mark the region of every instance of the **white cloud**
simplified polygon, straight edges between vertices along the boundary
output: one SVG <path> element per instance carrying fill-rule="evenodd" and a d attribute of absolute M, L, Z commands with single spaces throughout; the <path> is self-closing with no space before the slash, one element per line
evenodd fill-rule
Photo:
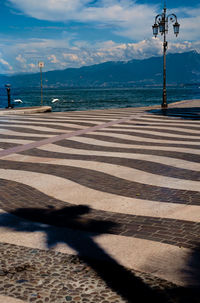
<path fill-rule="evenodd" d="M 160 36 L 156 39 L 152 38 L 152 26 L 155 16 L 161 12 L 160 8 L 151 4 L 141 4 L 135 0 L 44 0 L 40 1 L 32 0 L 6 0 L 23 13 L 38 19 L 53 21 L 77 21 L 94 26 L 94 31 L 97 27 L 102 29 L 108 28 L 108 31 L 123 37 L 127 37 L 131 43 L 117 43 L 111 40 L 100 42 L 97 39 L 90 42 L 90 36 L 85 36 L 81 39 L 81 33 L 79 33 L 79 24 L 73 32 L 62 31 L 56 39 L 37 38 L 12 40 L 6 37 L 4 41 L 0 39 L 0 47 L 2 51 L 0 55 L 0 73 L 23 72 L 38 72 L 38 61 L 45 61 L 45 70 L 63 69 L 69 67 L 79 67 L 85 65 L 97 64 L 102 62 L 123 60 L 140 59 L 158 55 L 162 55 L 162 37 Z M 178 39 L 174 36 L 172 27 L 170 23 L 167 39 L 169 42 L 169 52 L 181 52 L 195 49 L 200 52 L 199 30 L 200 22 L 200 7 L 194 8 L 188 8 L 180 7 L 167 12 L 177 14 L 181 27 Z M 115 39 L 115 36 L 110 35 L 109 38 Z"/>
<path fill-rule="evenodd" d="M 52 21 L 76 21 L 86 23 L 91 23 L 111 25 L 115 31 L 121 35 L 128 36 L 136 40 L 141 38 L 141 34 L 149 36 L 151 28 L 153 17 L 156 13 L 156 6 L 151 4 L 139 4 L 138 2 L 131 0 L 99 0 L 95 1 L 87 0 L 43 0 L 39 2 L 34 0 L 7 0 L 24 13 L 37 19 Z"/>
<path fill-rule="evenodd" d="M 19 54 L 16 58 L 16 60 L 23 64 L 26 64 L 26 59 L 23 58 L 21 54 Z"/>
<path fill-rule="evenodd" d="M 68 60 L 72 62 L 75 61 L 73 62 L 78 62 L 79 61 L 79 57 L 76 55 L 72 53 L 64 53 L 62 54 L 64 58 L 64 59 Z"/>
<path fill-rule="evenodd" d="M 44 0 L 40 1 L 30 0 L 6 0 L 11 3 L 18 9 L 25 14 L 38 19 L 52 21 L 61 21 L 65 22 L 70 21 L 76 21 L 86 23 L 94 23 L 100 25 L 112 25 L 111 31 L 118 35 L 130 38 L 135 41 L 139 41 L 147 38 L 152 35 L 151 27 L 156 15 L 162 12 L 159 6 L 151 4 L 140 4 L 139 1 L 133 0 L 98 0 L 94 1 L 90 0 Z M 178 17 L 181 25 L 180 38 L 182 40 L 195 40 L 199 39 L 200 13 L 200 5 L 196 7 L 179 7 L 167 12 L 174 12 Z"/>
<path fill-rule="evenodd" d="M 26 14 L 35 18 L 40 19 L 54 21 L 60 21 L 75 20 L 87 22 L 90 21 L 104 21 L 108 22 L 113 21 L 126 21 L 134 17 L 133 12 L 136 17 L 143 17 L 145 13 L 145 10 L 150 11 L 153 6 L 151 5 L 142 5 L 135 2 L 137 1 L 127 0 L 100 0 L 96 1 L 86 0 L 44 0 L 39 2 L 34 0 L 7 0 L 11 3 Z"/>
<path fill-rule="evenodd" d="M 45 61 L 45 66 L 44 71 L 89 65 L 101 63 L 109 61 L 127 61 L 133 59 L 142 59 L 154 56 L 162 55 L 162 40 L 161 37 L 156 39 L 155 38 L 147 39 L 134 43 L 116 43 L 111 40 L 94 44 L 85 42 L 70 46 L 69 42 L 61 39 L 60 40 L 46 39 L 31 39 L 24 41 L 10 41 L 10 45 L 7 49 L 5 54 L 0 55 L 0 73 L 23 72 L 38 72 L 38 61 Z M 180 52 L 189 51 L 194 49 L 200 52 L 200 42 L 180 41 L 175 42 L 170 42 L 169 45 L 168 52 Z"/>
<path fill-rule="evenodd" d="M 9 73 L 13 71 L 13 67 L 4 59 L 3 60 L 1 53 L 0 55 L 0 73 Z"/>
<path fill-rule="evenodd" d="M 36 64 L 32 63 L 28 64 L 28 66 L 32 69 L 30 70 L 34 70 L 36 68 Z"/>
<path fill-rule="evenodd" d="M 55 64 L 60 62 L 56 57 L 55 55 L 50 55 L 48 58 L 48 59 L 51 63 L 55 63 Z"/>

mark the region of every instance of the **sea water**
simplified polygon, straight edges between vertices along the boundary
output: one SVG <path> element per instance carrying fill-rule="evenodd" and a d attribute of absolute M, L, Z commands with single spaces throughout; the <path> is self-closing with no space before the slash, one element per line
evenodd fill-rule
<path fill-rule="evenodd" d="M 85 89 L 52 88 L 43 88 L 43 105 L 47 105 L 52 106 L 52 111 L 76 111 L 94 109 L 117 108 L 136 107 L 156 105 L 160 105 L 162 102 L 162 88 L 152 87 L 146 88 L 96 88 Z M 41 93 L 40 88 L 17 88 L 11 87 L 11 103 L 16 107 L 22 107 L 41 106 Z M 196 87 L 197 88 L 191 87 L 185 88 L 169 87 L 167 90 L 167 95 L 168 103 L 184 100 L 195 99 L 200 99 L 200 88 Z M 8 105 L 6 88 L 2 87 L 0 89 L 0 108 L 4 108 Z M 15 103 L 14 99 L 21 99 L 24 103 Z M 52 103 L 53 98 L 58 98 L 60 102 Z"/>

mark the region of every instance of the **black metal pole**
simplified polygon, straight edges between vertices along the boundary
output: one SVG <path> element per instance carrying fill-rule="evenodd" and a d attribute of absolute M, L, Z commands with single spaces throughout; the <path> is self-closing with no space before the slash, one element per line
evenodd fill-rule
<path fill-rule="evenodd" d="M 168 105 L 167 104 L 167 100 L 166 83 L 166 53 L 167 49 L 166 32 L 166 7 L 164 7 L 164 13 L 163 17 L 164 21 L 164 33 L 163 50 L 163 97 L 162 106 L 161 104 L 162 109 L 167 109 Z"/>
<path fill-rule="evenodd" d="M 7 91 L 8 101 L 8 106 L 5 108 L 9 109 L 13 108 L 13 105 L 11 104 L 10 89 L 10 85 L 8 84 L 6 85 L 5 86 Z"/>
<path fill-rule="evenodd" d="M 40 67 L 40 74 L 41 88 L 41 106 L 43 106 L 43 91 L 42 78 L 42 67 Z"/>

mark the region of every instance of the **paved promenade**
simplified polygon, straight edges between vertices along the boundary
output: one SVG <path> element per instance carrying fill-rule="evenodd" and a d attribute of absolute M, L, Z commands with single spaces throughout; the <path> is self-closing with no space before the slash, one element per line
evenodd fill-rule
<path fill-rule="evenodd" d="M 172 104 L 167 112 L 163 112 L 158 108 L 134 108 L 99 110 L 76 112 L 0 115 L 0 303 L 34 302 L 39 303 L 89 302 L 94 303 L 155 302 L 200 303 L 200 236 L 200 99 Z"/>

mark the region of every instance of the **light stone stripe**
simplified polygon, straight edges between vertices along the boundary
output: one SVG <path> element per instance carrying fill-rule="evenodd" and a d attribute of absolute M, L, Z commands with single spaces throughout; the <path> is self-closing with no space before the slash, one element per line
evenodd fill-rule
<path fill-rule="evenodd" d="M 71 121 L 77 120 L 81 120 L 82 122 L 82 120 L 86 121 L 91 120 L 91 121 L 96 120 L 94 121 L 99 120 L 108 120 L 108 121 L 112 120 L 116 120 L 116 116 L 115 115 L 110 118 L 106 116 L 107 117 L 95 116 L 97 117 L 93 116 L 78 115 L 74 116 L 60 116 L 62 115 L 56 116 L 55 115 L 50 119 L 47 120 L 50 121 L 51 121 L 55 119 L 55 120 L 60 121 L 64 121 L 73 120 Z M 118 118 L 125 118 L 126 116 L 117 115 L 120 117 Z M 44 119 L 41 118 L 41 120 L 46 121 L 46 118 Z M 39 120 L 39 117 L 38 118 Z"/>
<path fill-rule="evenodd" d="M 22 144 L 26 144 L 34 142 L 33 140 L 16 139 L 0 138 L 0 142 L 9 143 Z"/>
<path fill-rule="evenodd" d="M 188 281 L 192 281 L 192 273 L 189 273 L 188 268 L 188 259 L 191 254 L 191 250 L 158 242 L 148 240 L 109 234 L 105 234 L 97 235 L 83 231 L 79 231 L 65 228 L 64 231 L 66 239 L 83 239 L 88 237 L 109 255 L 119 264 L 127 268 L 131 268 L 143 272 L 147 272 L 153 275 L 175 283 L 175 284 L 188 287 Z M 1 241 L 6 243 L 44 250 L 49 249 L 47 245 L 47 238 L 46 227 L 48 231 L 48 225 L 30 221 L 20 218 L 20 224 L 23 226 L 36 231 L 18 231 L 16 227 L 19 227 L 19 218 L 13 215 L 4 212 L 0 210 L 0 215 L 3 221 L 4 227 L 0 227 Z M 78 254 L 66 243 L 58 243 L 51 248 L 51 250 L 68 254 Z M 51 226 L 51 235 L 55 236 L 59 234 L 62 235 L 64 229 Z M 2 303 L 7 303 L 6 301 L 2 301 Z M 11 224 L 11 227 L 6 227 Z M 180 272 L 185 273 L 180 275 Z"/>
<path fill-rule="evenodd" d="M 65 119 L 74 121 L 78 120 L 82 121 L 82 120 L 86 122 L 86 120 L 89 121 L 89 120 L 93 121 L 100 120 L 108 120 L 108 121 L 112 120 L 116 120 L 116 117 L 114 116 L 110 118 L 111 117 L 100 117 L 102 116 L 94 117 L 92 116 L 88 117 L 84 115 L 85 116 L 81 116 L 67 117 L 59 115 L 59 117 L 64 119 L 65 117 Z M 121 117 L 121 116 L 118 118 L 123 118 L 127 116 Z"/>
<path fill-rule="evenodd" d="M 97 115 L 122 115 L 120 114 L 128 115 L 134 113 L 140 113 L 144 114 L 144 110 L 139 108 L 127 108 L 129 109 L 123 108 L 118 108 L 120 109 L 112 108 L 106 108 L 104 109 L 93 109 L 84 111 L 80 110 L 74 111 L 66 111 L 58 113 L 59 112 L 55 112 L 56 115 L 68 116 L 69 114 L 70 116 L 77 115 L 86 115 L 90 116 Z M 40 113 L 36 115 L 42 115 L 42 113 Z"/>
<path fill-rule="evenodd" d="M 32 124 L 32 123 L 40 125 L 46 125 L 48 124 L 49 131 L 51 131 L 53 127 L 54 125 L 56 126 L 67 127 L 71 127 L 80 129 L 84 128 L 88 128 L 88 126 L 76 125 L 74 123 L 73 127 L 72 124 L 68 124 L 67 122 L 65 123 L 61 123 L 57 122 L 59 123 L 54 122 L 50 124 L 52 127 L 52 128 L 49 126 L 48 122 L 38 121 L 17 121 L 13 120 L 15 121 L 5 121 L 7 122 L 11 122 L 13 123 L 9 125 L 15 125 L 19 126 L 20 124 L 24 125 L 23 124 L 27 125 L 28 124 Z M 62 131 L 62 129 L 57 129 L 57 131 Z M 7 125 L 5 124 L 4 124 L 5 126 Z"/>
<path fill-rule="evenodd" d="M 133 153 L 117 152 L 98 151 L 79 149 L 64 147 L 57 145 L 53 144 L 49 144 L 47 145 L 37 148 L 42 150 L 47 151 L 58 153 L 77 155 L 85 156 L 96 156 L 121 158 L 133 160 L 135 159 L 140 160 L 162 164 L 173 166 L 179 168 L 196 171 L 200 171 L 200 163 L 196 163 L 185 160 L 174 158 L 162 156 L 150 155 L 140 153 Z M 155 149 L 158 150 L 160 149 Z"/>
<path fill-rule="evenodd" d="M 143 130 L 138 129 L 134 130 L 131 131 L 134 132 L 141 134 L 150 135 L 166 137 L 176 138 L 191 139 L 199 139 L 199 144 L 200 142 L 200 136 L 197 136 L 193 137 L 190 135 L 183 135 L 177 134 L 167 133 L 167 129 L 166 127 L 165 131 L 161 132 L 159 130 L 155 131 L 148 130 L 148 127 L 144 127 L 146 128 Z M 120 131 L 127 132 L 127 130 L 122 128 L 122 129 L 118 130 L 120 129 L 111 128 L 113 129 L 106 129 L 114 132 L 118 132 Z M 103 128 L 102 127 L 101 131 L 107 130 Z"/>
<path fill-rule="evenodd" d="M 93 170 L 99 172 L 107 174 L 115 177 L 133 182 L 159 187 L 182 190 L 189 190 L 193 191 L 200 192 L 200 181 L 194 181 L 164 176 L 151 173 L 141 170 L 108 163 L 94 161 L 80 160 L 73 160 L 49 158 L 44 158 L 28 156 L 24 157 L 25 156 L 19 156 L 15 155 L 13 159 L 12 155 L 11 160 L 24 162 L 39 163 L 50 164 L 74 167 Z M 8 156 L 7 160 L 11 159 Z"/>
<path fill-rule="evenodd" d="M 110 113 L 106 114 L 107 113 L 95 114 L 94 113 L 89 115 L 87 114 L 81 114 L 83 115 L 74 114 L 74 116 L 71 115 L 70 117 L 78 117 L 82 118 L 80 117 L 89 118 L 102 118 L 103 120 L 104 116 L 106 118 L 113 117 L 124 118 L 128 116 L 126 115 L 130 115 L 130 113 L 122 114 L 118 113 L 118 114 L 113 113 L 115 114 Z"/>
<path fill-rule="evenodd" d="M 195 130 L 187 129 L 179 127 L 171 127 L 171 124 L 168 128 L 168 125 L 164 126 L 157 126 L 141 125 L 143 126 L 133 125 L 132 127 L 123 125 L 120 125 L 120 127 L 116 128 L 113 126 L 112 128 L 108 128 L 115 131 L 135 131 L 133 130 L 139 131 L 136 129 L 143 127 L 144 127 L 144 130 L 150 131 L 147 129 L 151 128 L 152 129 L 150 130 L 155 129 L 156 133 L 159 132 L 163 135 L 163 133 L 159 131 L 162 130 L 164 130 L 165 134 L 169 129 L 169 131 L 171 130 L 176 131 L 180 131 L 185 133 L 189 135 L 195 134 L 199 134 L 200 137 L 200 130 Z M 195 138 L 198 138 L 196 135 Z M 171 133 L 168 134 L 171 135 Z"/>
<path fill-rule="evenodd" d="M 108 121 L 107 122 L 103 121 L 96 121 L 95 119 L 93 120 L 92 120 L 88 121 L 90 120 L 75 119 L 73 120 L 69 118 L 70 119 L 63 119 L 63 123 L 64 122 L 71 125 L 77 122 L 78 123 L 85 123 L 98 124 L 98 125 L 112 121 L 113 121 L 117 120 L 113 118 L 114 119 L 108 119 Z M 61 120 L 59 119 L 60 120 L 54 120 L 59 122 Z M 45 121 L 44 118 L 43 121 Z"/>
<path fill-rule="evenodd" d="M 38 121 L 45 122 L 55 122 L 59 123 L 66 122 L 66 123 L 70 121 L 71 118 L 70 117 L 62 118 L 62 119 L 58 117 L 47 118 L 33 117 L 35 116 L 31 117 L 27 116 L 19 117 L 13 117 L 13 116 L 12 114 L 12 119 L 8 119 L 10 117 L 6 117 L 7 119 L 5 120 L 1 120 L 4 121 L 21 121 L 21 119 L 26 119 L 26 121 L 30 121 L 32 122 L 36 121 L 40 122 Z M 80 117 L 79 120 L 81 119 Z"/>
<path fill-rule="evenodd" d="M 55 120 L 59 122 L 60 121 L 65 121 L 71 119 L 82 119 L 80 118 L 86 119 L 84 118 L 93 119 L 104 119 L 104 117 L 110 120 L 109 117 L 116 119 L 127 118 L 133 114 L 139 114 L 141 113 L 132 112 L 134 113 L 128 112 L 130 113 L 124 113 L 123 115 L 119 112 L 116 114 L 102 114 L 96 115 L 92 113 L 91 115 L 87 115 L 86 113 L 81 115 L 76 113 L 77 114 L 71 115 L 71 112 L 70 112 L 65 115 L 56 115 L 56 113 L 52 113 L 54 114 L 50 117 L 51 116 L 38 115 L 37 113 L 37 117 L 34 115 L 26 115 L 25 118 L 28 120 L 32 120 L 32 121 L 36 120 L 47 121 L 51 121 Z M 20 120 L 21 118 L 25 119 L 24 118 L 24 116 L 22 117 L 22 116 L 12 115 L 12 117 L 10 116 L 5 116 L 4 115 L 3 120 L 7 119 L 8 120 Z"/>
<path fill-rule="evenodd" d="M 89 115 L 91 116 L 83 115 L 67 116 L 66 115 L 65 119 L 70 120 L 74 120 L 72 121 L 80 119 L 80 120 L 84 119 L 82 120 L 88 120 L 86 121 L 90 120 L 93 121 L 93 120 L 97 121 L 95 120 L 112 120 L 124 118 L 131 116 L 132 116 L 131 113 L 126 114 L 128 115 L 119 115 L 121 114 L 115 115 Z M 136 115 L 134 112 L 133 115 L 135 114 Z M 138 113 L 137 115 L 139 115 Z M 64 117 L 62 118 L 64 119 Z M 134 117 L 135 119 L 135 116 Z"/>
<path fill-rule="evenodd" d="M 55 135 L 43 134 L 37 134 L 37 132 L 35 133 L 28 133 L 13 131 L 6 129 L 0 129 L 0 135 L 3 134 L 5 134 L 9 136 L 14 136 L 29 137 L 51 137 Z"/>
<path fill-rule="evenodd" d="M 175 203 L 160 202 L 135 198 L 130 198 L 104 192 L 85 187 L 72 181 L 52 175 L 45 174 L 20 170 L 4 169 L 0 169 L 0 174 L 1 178 L 9 181 L 13 181 L 30 186 L 47 195 L 56 199 L 75 205 L 87 205 L 93 209 L 127 214 L 175 219 L 192 221 L 196 222 L 200 222 L 200 206 L 190 205 L 186 205 Z"/>
<path fill-rule="evenodd" d="M 86 122 L 90 123 L 88 122 L 95 123 L 93 122 L 97 123 L 97 122 L 102 124 L 102 123 L 106 121 L 101 122 L 103 121 L 95 121 L 98 120 L 107 120 L 108 122 L 111 121 L 117 120 L 117 118 L 113 117 L 109 119 L 110 118 L 102 119 L 104 118 L 100 119 L 96 118 L 92 118 L 88 120 L 84 120 L 84 117 L 77 118 L 65 117 L 67 118 L 61 117 L 55 117 L 50 120 L 48 119 L 44 119 L 40 118 L 42 119 L 37 118 L 37 121 L 42 120 L 43 122 L 47 121 L 51 122 L 49 121 L 65 122 L 69 123 L 70 121 L 73 122 L 83 122 L 88 123 Z M 118 119 L 120 119 L 124 118 L 120 116 L 120 118 Z M 126 119 L 126 116 L 125 117 Z"/>
<path fill-rule="evenodd" d="M 103 132 L 101 128 L 101 131 L 95 132 L 89 132 L 85 135 L 90 134 L 94 135 L 98 137 L 98 135 L 104 136 L 117 138 L 120 139 L 126 139 L 132 141 L 148 142 L 155 143 L 161 143 L 176 144 L 180 144 L 198 145 L 198 142 L 179 141 L 169 139 L 169 140 L 154 139 L 150 138 L 143 137 L 131 135 L 121 134 L 116 134 L 111 131 L 109 132 Z M 104 130 L 106 130 L 105 127 Z M 190 137 L 189 137 L 190 139 L 192 138 Z M 175 138 L 177 137 L 176 135 Z M 157 135 L 158 137 L 158 134 Z M 109 138 L 108 139 L 109 141 Z"/>
<path fill-rule="evenodd" d="M 77 137 L 70 138 L 71 141 L 79 142 L 81 143 L 95 145 L 93 146 L 109 147 L 124 148 L 131 149 L 138 148 L 136 149 L 152 150 L 171 151 L 178 152 L 191 153 L 195 154 L 200 155 L 200 148 L 199 150 L 195 149 L 193 149 L 190 147 L 190 143 L 188 143 L 188 147 L 183 146 L 185 147 L 184 148 L 180 147 L 174 147 L 168 146 L 170 147 L 160 146 L 149 146 L 134 144 L 126 144 L 111 142 L 109 142 L 109 138 L 108 137 L 108 141 L 99 140 L 91 138 L 77 136 Z"/>
<path fill-rule="evenodd" d="M 97 121 L 96 119 L 92 120 L 87 120 L 77 119 L 73 119 L 75 120 L 69 119 L 68 119 L 64 121 L 70 124 L 77 123 L 75 122 L 80 123 L 88 123 L 95 124 L 99 125 L 105 123 L 112 121 L 113 121 L 117 120 L 114 118 L 112 119 L 107 119 L 107 120 L 106 122 L 104 121 Z"/>
<path fill-rule="evenodd" d="M 40 126 L 28 125 L 26 123 L 24 127 L 24 125 L 22 126 L 25 132 L 26 128 L 27 129 L 35 130 L 36 132 L 38 131 L 51 132 L 55 132 L 57 134 L 63 132 L 70 132 L 69 130 L 61 129 L 60 130 L 58 129 L 49 128 L 49 127 Z M 17 124 L 17 125 L 14 123 L 9 125 L 1 124 L 0 123 L 0 127 L 8 127 L 8 131 L 9 129 L 9 127 L 15 127 L 13 126 L 20 127 L 20 126 L 21 125 Z"/>

